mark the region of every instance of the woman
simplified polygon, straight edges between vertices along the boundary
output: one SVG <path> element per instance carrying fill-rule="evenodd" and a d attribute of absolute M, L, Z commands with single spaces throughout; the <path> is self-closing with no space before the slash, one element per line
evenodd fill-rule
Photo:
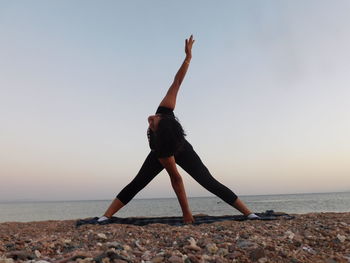
<path fill-rule="evenodd" d="M 175 107 L 177 94 L 189 66 L 192 56 L 191 52 L 194 41 L 192 34 L 190 38 L 185 40 L 185 51 L 186 55 L 185 59 L 177 73 L 171 86 L 157 109 L 156 114 L 148 117 L 149 128 L 147 134 L 151 150 L 137 175 L 117 196 L 106 211 L 103 216 L 98 219 L 99 223 L 104 223 L 126 204 L 142 189 L 159 173 L 165 168 L 170 177 L 171 183 L 180 204 L 183 214 L 183 223 L 193 223 L 194 219 L 189 207 L 183 182 L 176 165 L 177 163 L 200 184 L 209 191 L 216 195 L 251 219 L 260 218 L 251 212 L 237 196 L 229 189 L 214 179 L 208 170 L 204 165 L 190 144 L 185 138 L 185 134 L 181 125 L 175 117 L 173 111 Z"/>

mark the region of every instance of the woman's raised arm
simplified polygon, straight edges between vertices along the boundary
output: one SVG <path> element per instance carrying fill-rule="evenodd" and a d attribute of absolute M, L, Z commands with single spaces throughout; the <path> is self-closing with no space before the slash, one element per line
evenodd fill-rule
<path fill-rule="evenodd" d="M 168 107 L 166 108 L 174 109 L 176 104 L 176 99 L 178 91 L 183 80 L 185 76 L 191 60 L 192 58 L 192 54 L 191 52 L 194 41 L 193 37 L 191 34 L 190 38 L 185 40 L 185 49 L 186 57 L 176 75 L 173 82 L 159 106 Z"/>

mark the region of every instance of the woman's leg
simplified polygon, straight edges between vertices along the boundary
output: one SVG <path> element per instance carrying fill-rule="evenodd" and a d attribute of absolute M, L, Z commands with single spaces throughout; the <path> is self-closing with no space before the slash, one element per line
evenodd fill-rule
<path fill-rule="evenodd" d="M 143 164 L 140 170 L 136 176 L 128 185 L 124 187 L 111 204 L 104 214 L 105 217 L 110 217 L 118 211 L 125 205 L 141 190 L 157 175 L 163 170 L 163 167 L 158 160 L 154 152 L 150 152 Z"/>
<path fill-rule="evenodd" d="M 178 164 L 192 177 L 201 185 L 209 191 L 217 196 L 223 200 L 230 205 L 234 207 L 246 216 L 252 213 L 237 196 L 228 188 L 222 184 L 218 181 L 212 176 L 207 168 L 193 149 L 193 148 L 186 140 L 185 144 L 184 149 L 175 156 L 176 163 Z"/>

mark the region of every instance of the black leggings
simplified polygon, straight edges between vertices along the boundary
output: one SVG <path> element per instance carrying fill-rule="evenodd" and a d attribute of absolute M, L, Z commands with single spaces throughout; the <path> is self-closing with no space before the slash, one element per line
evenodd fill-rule
<path fill-rule="evenodd" d="M 232 206 L 237 197 L 231 190 L 219 182 L 214 178 L 193 149 L 192 145 L 186 141 L 183 149 L 174 156 L 177 164 L 181 167 L 202 186 L 212 193 L 219 197 L 227 203 Z M 161 172 L 164 168 L 156 156 L 155 152 L 151 151 L 144 162 L 140 170 L 136 176 L 116 197 L 125 205 L 157 175 Z"/>

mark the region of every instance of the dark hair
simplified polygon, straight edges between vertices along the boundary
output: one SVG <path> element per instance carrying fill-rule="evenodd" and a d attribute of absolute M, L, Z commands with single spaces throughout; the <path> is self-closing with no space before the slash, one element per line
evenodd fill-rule
<path fill-rule="evenodd" d="M 165 155 L 171 155 L 179 151 L 183 145 L 186 135 L 184 131 L 182 126 L 178 120 L 178 119 L 171 116 L 162 115 L 162 117 L 158 125 L 157 132 L 156 130 L 157 151 Z"/>

